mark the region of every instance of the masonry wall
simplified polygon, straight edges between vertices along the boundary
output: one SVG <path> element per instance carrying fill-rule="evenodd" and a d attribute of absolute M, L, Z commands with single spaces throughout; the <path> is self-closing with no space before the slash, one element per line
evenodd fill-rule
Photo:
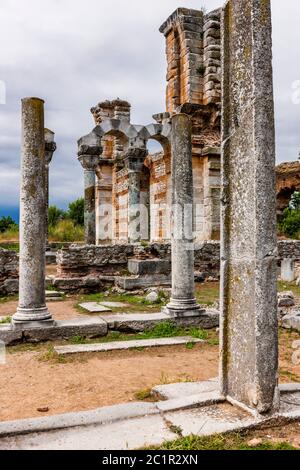
<path fill-rule="evenodd" d="M 12 294 L 18 292 L 18 271 L 19 259 L 17 253 L 12 251 L 7 250 L 0 248 L 0 295 L 4 296 L 5 295 Z"/>

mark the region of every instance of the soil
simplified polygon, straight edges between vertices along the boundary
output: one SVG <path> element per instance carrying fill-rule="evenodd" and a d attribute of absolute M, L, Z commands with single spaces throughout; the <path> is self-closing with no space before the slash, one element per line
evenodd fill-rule
<path fill-rule="evenodd" d="M 0 388 L 1 392 L 0 413 L 0 421 L 42 416 L 77 411 L 82 411 L 125 402 L 136 401 L 135 394 L 159 384 L 181 381 L 195 381 L 204 380 L 218 376 L 218 347 L 205 344 L 195 346 L 191 351 L 184 346 L 147 349 L 140 351 L 129 351 L 79 355 L 66 359 L 66 362 L 59 363 L 50 356 L 48 360 L 44 357 L 49 345 L 36 346 L 34 351 L 18 351 L 18 347 L 12 348 L 8 352 L 6 365 L 0 365 Z M 40 413 L 38 409 L 48 409 L 48 412 Z"/>
<path fill-rule="evenodd" d="M 73 299 L 62 301 L 57 302 L 53 302 L 47 301 L 47 304 L 55 320 L 67 320 L 75 318 L 82 318 L 87 316 L 82 314 L 77 310 L 75 306 L 78 301 L 79 300 Z M 0 303 L 0 317 L 5 317 L 13 315 L 16 311 L 18 304 L 18 300 L 12 300 L 4 303 Z"/>
<path fill-rule="evenodd" d="M 0 413 L 0 421 L 10 420 L 94 409 L 100 407 L 137 400 L 136 393 L 146 391 L 159 384 L 183 381 L 200 381 L 218 376 L 218 363 L 219 355 L 218 346 L 211 343 L 197 344 L 192 350 L 182 346 L 176 346 L 150 349 L 76 355 L 58 360 L 51 351 L 51 343 L 39 345 L 22 345 L 8 348 L 6 365 L 0 365 L 0 388 L 1 392 Z M 300 333 L 280 331 L 280 382 L 300 382 L 300 365 L 293 365 L 291 358 L 293 352 L 292 343 L 300 338 Z"/>

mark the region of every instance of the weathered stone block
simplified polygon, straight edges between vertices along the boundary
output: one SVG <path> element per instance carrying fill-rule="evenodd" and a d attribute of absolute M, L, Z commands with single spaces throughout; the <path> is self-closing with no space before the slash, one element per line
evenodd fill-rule
<path fill-rule="evenodd" d="M 170 274 L 171 270 L 171 261 L 167 260 L 157 259 L 142 260 L 132 259 L 128 261 L 128 270 L 131 274 L 136 275 L 159 274 Z"/>

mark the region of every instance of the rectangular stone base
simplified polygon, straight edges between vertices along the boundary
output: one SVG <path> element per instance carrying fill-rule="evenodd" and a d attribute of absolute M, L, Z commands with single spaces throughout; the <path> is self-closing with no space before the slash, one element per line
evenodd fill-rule
<path fill-rule="evenodd" d="M 128 270 L 131 274 L 136 275 L 144 275 L 165 274 L 170 274 L 171 270 L 171 261 L 162 259 L 150 259 L 146 260 L 130 259 L 128 262 Z"/>
<path fill-rule="evenodd" d="M 66 321 L 58 321 L 51 324 L 38 323 L 18 324 L 17 329 L 15 325 L 8 325 L 0 326 L 0 340 L 4 342 L 7 345 L 11 345 L 23 342 L 30 342 L 35 343 L 61 339 L 68 339 L 74 336 L 79 336 L 91 338 L 106 336 L 108 331 L 108 326 L 106 322 L 98 317 L 96 318 L 75 319 Z"/>
<path fill-rule="evenodd" d="M 171 287 L 171 276 L 162 274 L 154 274 L 152 275 L 148 275 L 132 277 L 116 277 L 116 285 L 121 288 L 129 291 L 139 289 L 144 289 L 152 287 L 162 286 L 166 286 Z"/>

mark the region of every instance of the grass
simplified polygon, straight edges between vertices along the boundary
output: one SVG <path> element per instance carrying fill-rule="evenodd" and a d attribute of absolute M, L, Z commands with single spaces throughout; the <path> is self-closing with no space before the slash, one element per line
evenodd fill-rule
<path fill-rule="evenodd" d="M 2 319 L 0 319 L 0 324 L 10 324 L 11 322 L 11 318 L 12 317 L 8 316 Z"/>
<path fill-rule="evenodd" d="M 15 295 L 7 296 L 0 297 L 0 304 L 3 304 L 11 301 L 15 301 L 18 300 L 18 296 L 16 293 Z"/>
<path fill-rule="evenodd" d="M 279 281 L 278 284 L 278 290 L 279 292 L 288 291 L 292 291 L 296 297 L 300 297 L 300 286 L 297 286 L 295 282 L 290 283 L 281 281 Z"/>
<path fill-rule="evenodd" d="M 94 293 L 85 295 L 81 297 L 79 302 L 74 306 L 81 314 L 92 315 L 79 305 L 84 302 L 95 302 L 99 303 L 104 302 L 118 302 L 128 304 L 128 307 L 120 308 L 111 308 L 112 312 L 125 313 L 141 312 L 141 307 L 145 312 L 149 311 L 150 312 L 157 311 L 161 307 L 166 304 L 167 300 L 163 292 L 159 292 L 158 302 L 152 303 L 148 301 L 142 296 L 138 296 L 127 294 L 116 294 Z"/>
<path fill-rule="evenodd" d="M 230 433 L 232 434 L 216 435 L 207 437 L 205 436 L 201 437 L 193 435 L 186 437 L 177 439 L 173 441 L 165 442 L 161 447 L 151 447 L 147 449 L 162 450 L 200 450 L 204 451 L 211 450 L 220 451 L 241 450 L 239 451 L 248 450 L 256 450 L 267 451 L 276 450 L 280 451 L 287 450 L 298 450 L 287 442 L 275 443 L 266 440 L 255 446 L 247 444 L 249 438 L 248 434 L 242 435 L 235 433 Z"/>
<path fill-rule="evenodd" d="M 168 338 L 182 336 L 190 336 L 196 339 L 200 339 L 208 341 L 215 338 L 216 334 L 213 330 L 209 331 L 196 328 L 186 328 L 178 327 L 167 320 L 158 324 L 150 330 L 134 334 L 129 334 L 118 332 L 110 332 L 107 336 L 96 339 L 90 340 L 80 336 L 75 336 L 68 341 L 72 344 L 79 344 L 104 343 L 118 341 L 128 341 L 163 338 Z M 187 345 L 188 349 L 192 349 L 196 345 L 192 341 Z"/>
<path fill-rule="evenodd" d="M 18 242 L 19 240 L 19 231 L 18 227 L 14 227 L 2 233 L 0 233 L 0 241 Z"/>
<path fill-rule="evenodd" d="M 0 242 L 0 248 L 1 248 L 11 251 L 19 252 L 19 243 L 9 244 L 3 243 L 1 244 Z"/>
<path fill-rule="evenodd" d="M 60 221 L 57 225 L 49 227 L 49 241 L 56 242 L 78 242 L 84 240 L 84 227 L 77 225 L 76 226 L 72 220 L 65 219 Z"/>
<path fill-rule="evenodd" d="M 217 282 L 207 282 L 205 283 L 197 283 L 196 286 L 196 297 L 199 304 L 204 305 L 211 306 L 215 304 L 215 303 L 219 301 L 220 290 L 219 283 Z"/>

